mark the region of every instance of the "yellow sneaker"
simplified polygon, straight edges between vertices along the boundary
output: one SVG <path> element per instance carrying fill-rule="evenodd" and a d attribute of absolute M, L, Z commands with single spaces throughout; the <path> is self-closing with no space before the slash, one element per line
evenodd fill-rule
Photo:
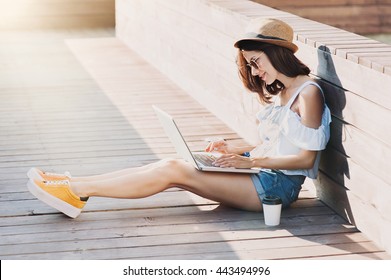
<path fill-rule="evenodd" d="M 29 180 L 27 184 L 29 191 L 37 198 L 43 202 L 60 211 L 66 215 L 70 217 L 75 218 L 80 214 L 82 209 L 85 205 L 88 198 L 81 198 L 74 194 L 70 188 L 70 184 L 68 180 L 58 181 L 51 181 Z"/>
<path fill-rule="evenodd" d="M 65 174 L 61 174 L 45 172 L 37 168 L 33 167 L 27 173 L 27 175 L 30 179 L 35 180 L 45 181 L 49 181 L 60 180 L 58 181 L 64 180 L 68 180 L 71 178 L 71 174 L 68 172 L 63 173 Z"/>

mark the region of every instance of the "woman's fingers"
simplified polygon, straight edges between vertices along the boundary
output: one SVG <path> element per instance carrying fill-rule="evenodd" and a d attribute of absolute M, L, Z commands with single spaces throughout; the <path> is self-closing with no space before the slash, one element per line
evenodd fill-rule
<path fill-rule="evenodd" d="M 250 168 L 251 166 L 251 162 L 249 158 L 240 156 L 235 154 L 225 154 L 218 158 L 214 163 L 215 166 L 222 167 L 226 167 L 245 168 Z"/>
<path fill-rule="evenodd" d="M 231 154 L 225 154 L 227 155 L 223 155 L 216 160 L 214 164 L 217 166 L 224 167 L 234 167 L 235 159 L 235 155 Z"/>
<path fill-rule="evenodd" d="M 220 152 L 224 151 L 226 144 L 224 140 L 219 140 L 221 141 L 210 142 L 207 146 L 205 150 L 207 152 Z"/>

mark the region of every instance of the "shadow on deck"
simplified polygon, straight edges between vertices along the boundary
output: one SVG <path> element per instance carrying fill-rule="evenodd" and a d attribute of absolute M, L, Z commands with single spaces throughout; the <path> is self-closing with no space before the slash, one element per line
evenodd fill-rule
<path fill-rule="evenodd" d="M 181 190 L 171 190 L 146 199 L 126 200 L 92 198 L 79 218 L 71 220 L 35 199 L 26 189 L 26 172 L 32 166 L 38 166 L 50 171 L 69 171 L 74 175 L 89 175 L 142 165 L 161 158 L 177 156 L 157 120 L 150 105 L 157 104 L 176 118 L 192 151 L 204 148 L 206 137 L 220 136 L 237 141 L 242 141 L 235 133 L 164 76 L 114 38 L 114 30 L 85 30 L 81 31 L 4 32 L 0 38 L 1 90 L 0 117 L 0 258 L 5 259 L 303 259 L 307 258 L 328 259 L 390 259 L 389 255 L 378 248 L 354 227 L 349 224 L 305 189 L 301 192 L 299 201 L 283 212 L 280 226 L 273 228 L 265 227 L 262 214 L 246 212 L 228 208 Z M 83 37 L 103 37 L 85 40 Z"/>

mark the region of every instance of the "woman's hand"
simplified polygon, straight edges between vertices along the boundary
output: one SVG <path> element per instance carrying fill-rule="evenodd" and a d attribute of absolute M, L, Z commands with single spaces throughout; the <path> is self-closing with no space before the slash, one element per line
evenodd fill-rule
<path fill-rule="evenodd" d="M 219 140 L 215 141 L 211 141 L 205 149 L 206 152 L 216 152 L 224 154 L 233 153 L 235 153 L 235 147 L 229 144 L 227 141 L 223 140 Z"/>
<path fill-rule="evenodd" d="M 214 163 L 215 166 L 220 167 L 224 167 L 245 168 L 250 168 L 254 167 L 254 162 L 252 158 L 241 156 L 237 154 L 222 154 Z"/>

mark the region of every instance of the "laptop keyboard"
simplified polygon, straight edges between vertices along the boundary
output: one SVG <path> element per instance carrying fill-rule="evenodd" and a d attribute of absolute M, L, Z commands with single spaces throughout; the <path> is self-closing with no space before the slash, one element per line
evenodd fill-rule
<path fill-rule="evenodd" d="M 196 160 L 197 161 L 201 163 L 205 166 L 213 166 L 213 163 L 216 159 L 216 157 L 212 155 L 204 154 L 193 154 L 193 155 Z"/>

